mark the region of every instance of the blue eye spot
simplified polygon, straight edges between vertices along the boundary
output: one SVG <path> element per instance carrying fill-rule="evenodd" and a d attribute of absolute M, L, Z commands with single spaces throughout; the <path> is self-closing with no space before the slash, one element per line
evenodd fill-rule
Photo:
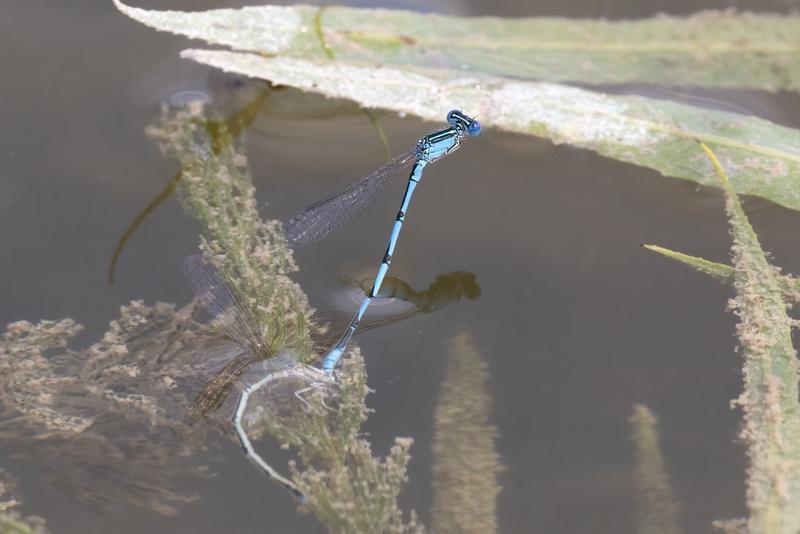
<path fill-rule="evenodd" d="M 479 120 L 473 119 L 470 123 L 467 128 L 467 133 L 471 136 L 476 136 L 480 133 L 481 127 Z"/>

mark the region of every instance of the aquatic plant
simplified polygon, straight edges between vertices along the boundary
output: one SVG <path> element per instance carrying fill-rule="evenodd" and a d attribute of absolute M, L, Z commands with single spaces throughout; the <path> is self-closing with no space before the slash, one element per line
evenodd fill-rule
<path fill-rule="evenodd" d="M 299 463 L 290 462 L 291 475 L 298 488 L 305 496 L 303 508 L 311 512 L 332 532 L 352 533 L 373 532 L 425 532 L 413 512 L 406 523 L 398 506 L 399 493 L 407 480 L 406 467 L 410 459 L 409 450 L 413 442 L 411 438 L 397 438 L 386 457 L 380 459 L 373 456 L 370 443 L 363 437 L 360 430 L 369 413 L 364 400 L 369 392 L 360 351 L 356 346 L 343 358 L 339 379 L 333 389 L 316 388 L 301 398 L 294 394 L 308 384 L 291 377 L 256 390 L 250 398 L 250 406 L 243 420 L 249 436 L 254 439 L 269 434 L 285 446 L 297 449 Z"/>
<path fill-rule="evenodd" d="M 669 482 L 664 465 L 664 461 L 660 446 L 657 426 L 658 420 L 646 405 L 639 404 L 634 406 L 632 414 L 629 419 L 633 432 L 632 439 L 635 447 L 636 467 L 633 479 L 637 508 L 638 524 L 637 533 L 642 534 L 677 534 L 681 532 L 678 519 L 680 507 Z"/>
<path fill-rule="evenodd" d="M 302 290 L 287 275 L 297 270 L 292 254 L 281 235 L 281 224 L 277 221 L 262 221 L 258 214 L 253 185 L 246 170 L 247 159 L 233 144 L 230 132 L 224 122 L 205 120 L 202 105 L 197 104 L 179 113 L 172 119 L 164 119 L 160 126 L 148 128 L 148 135 L 158 142 L 165 154 L 179 161 L 184 178 L 179 189 L 183 208 L 203 225 L 200 248 L 241 297 L 250 314 L 262 325 L 266 357 L 274 355 L 287 346 L 295 349 L 305 362 L 310 357 L 311 347 L 308 332 L 308 320 L 312 311 Z"/>
<path fill-rule="evenodd" d="M 32 516 L 23 518 L 15 509 L 21 504 L 19 500 L 10 495 L 14 488 L 15 482 L 11 476 L 4 470 L 0 467 L 0 533 L 5 534 L 47 534 L 46 524 L 43 518 Z"/>
<path fill-rule="evenodd" d="M 128 241 L 151 214 L 173 194 L 183 177 L 183 172 L 179 169 L 167 183 L 147 204 L 134 218 L 120 236 L 109 262 L 108 273 L 108 280 L 110 285 L 114 284 L 117 263 Z M 251 81 L 247 84 L 247 90 L 243 91 L 248 100 L 245 104 L 240 106 L 229 116 L 224 119 L 226 129 L 232 138 L 236 137 L 255 120 L 261 110 L 263 104 L 270 92 L 263 82 Z M 212 146 L 212 150 L 218 152 L 222 147 L 218 144 Z"/>
<path fill-rule="evenodd" d="M 460 330 L 449 339 L 445 369 L 434 415 L 435 425 L 433 443 L 433 487 L 432 528 L 436 533 L 490 534 L 497 531 L 496 501 L 501 488 L 496 477 L 503 470 L 496 448 L 498 433 L 497 428 L 489 423 L 493 400 L 487 389 L 487 366 L 475 344 L 474 336 L 468 330 Z"/>
<path fill-rule="evenodd" d="M 173 481 L 184 476 L 211 476 L 211 470 L 197 462 L 198 454 L 206 451 L 208 435 L 233 436 L 228 419 L 211 413 L 206 425 L 187 425 L 184 413 L 193 396 L 229 363 L 223 359 L 230 355 L 214 326 L 198 323 L 196 302 L 179 309 L 163 302 L 151 307 L 136 301 L 121 308 L 121 313 L 98 342 L 79 352 L 68 348 L 71 339 L 83 328 L 71 320 L 11 323 L 0 343 L 0 399 L 7 414 L 0 426 L 0 436 L 34 445 L 25 448 L 25 456 L 37 463 L 46 477 L 79 501 L 99 511 L 124 501 L 146 507 L 163 514 L 177 514 L 179 504 L 195 501 L 196 496 L 178 489 Z M 224 122 L 209 120 L 199 105 L 177 110 L 165 109 L 160 123 L 147 131 L 181 166 L 180 196 L 183 207 L 202 224 L 201 248 L 243 297 L 250 312 L 264 322 L 268 350 L 259 357 L 267 358 L 287 346 L 305 362 L 314 358 L 312 334 L 319 335 L 323 328 L 312 324 L 313 311 L 301 289 L 287 276 L 296 268 L 277 221 L 262 222 L 255 208 L 255 199 L 246 159 Z M 335 391 L 317 391 L 317 397 L 303 401 L 301 408 L 286 409 L 289 402 L 299 402 L 289 380 L 274 384 L 280 395 L 266 389 L 252 398 L 245 419 L 253 438 L 269 434 L 296 450 L 298 462 L 291 465 L 292 479 L 307 497 L 301 505 L 334 532 L 424 532 L 413 512 L 406 520 L 398 507 L 398 496 L 406 480 L 411 438 L 398 438 L 385 458 L 377 458 L 359 431 L 369 412 L 364 401 L 368 391 L 361 355 L 355 347 L 346 355 Z M 416 310 L 430 312 L 464 296 L 474 299 L 480 292 L 472 274 L 439 278 L 427 291 L 410 293 Z"/>
<path fill-rule="evenodd" d="M 193 345 L 211 339 L 203 327 L 193 320 L 194 305 L 177 310 L 174 306 L 160 303 L 151 308 L 138 301 L 121 308 L 120 318 L 112 322 L 100 341 L 81 351 L 68 349 L 69 341 L 83 328 L 70 319 L 32 323 L 21 321 L 8 325 L 0 343 L 0 401 L 3 409 L 0 430 L 2 438 L 27 445 L 19 449 L 17 456 L 33 461 L 46 478 L 76 500 L 98 511 L 122 502 L 140 505 L 167 515 L 177 513 L 176 504 L 193 500 L 195 496 L 176 487 L 172 480 L 181 476 L 210 476 L 210 471 L 196 460 L 196 453 L 204 449 L 204 429 L 193 429 L 182 422 L 183 411 L 193 391 L 200 387 L 209 374 L 208 363 L 195 361 Z"/>
<path fill-rule="evenodd" d="M 720 266 L 711 262 L 650 245 L 650 249 L 686 263 L 701 271 L 732 282 L 737 295 L 728 304 L 739 320 L 736 331 L 743 360 L 744 392 L 732 403 L 744 411 L 744 424 L 741 435 L 746 444 L 750 464 L 747 475 L 747 498 L 750 515 L 747 520 L 747 531 L 755 533 L 794 533 L 800 531 L 800 403 L 798 399 L 798 363 L 791 336 L 795 321 L 788 315 L 788 309 L 797 296 L 794 279 L 785 277 L 771 264 L 745 214 L 722 165 L 708 146 L 700 144 L 712 165 L 724 193 L 733 242 L 731 249 L 732 267 Z"/>
<path fill-rule="evenodd" d="M 641 533 L 668 534 L 681 532 L 679 517 L 682 506 L 676 497 L 667 475 L 658 430 L 658 419 L 646 405 L 636 404 L 629 419 L 632 430 L 632 439 L 635 449 L 635 468 L 633 476 L 634 493 L 638 523 L 637 532 Z M 749 532 L 746 519 L 737 518 L 712 521 L 712 527 L 727 534 L 745 534 Z"/>
<path fill-rule="evenodd" d="M 210 131 L 202 126 L 205 120 L 203 107 L 194 106 L 174 113 L 166 111 L 161 125 L 148 131 L 161 145 L 165 152 L 178 160 L 187 178 L 181 185 L 181 198 L 187 212 L 198 219 L 205 229 L 200 246 L 251 305 L 251 312 L 263 321 L 270 349 L 275 354 L 288 345 L 304 362 L 313 358 L 310 321 L 313 312 L 300 288 L 287 275 L 296 268 L 277 221 L 263 222 L 255 208 L 254 191 L 246 165 L 246 159 L 222 125 Z M 373 457 L 369 443 L 360 436 L 360 428 L 367 416 L 365 398 L 368 391 L 362 361 L 357 350 L 351 350 L 345 359 L 334 399 L 335 409 L 321 406 L 319 410 L 281 409 L 287 403 L 298 402 L 289 382 L 276 383 L 282 394 L 269 396 L 269 390 L 260 391 L 251 398 L 246 420 L 248 431 L 254 437 L 269 433 L 285 444 L 295 448 L 300 464 L 292 464 L 292 480 L 307 497 L 302 506 L 313 513 L 321 523 L 336 532 L 421 532 L 413 514 L 408 522 L 404 522 L 396 499 L 407 477 L 406 471 L 412 439 L 399 438 L 387 457 L 381 460 Z M 208 151 L 212 139 L 227 139 L 215 153 Z"/>

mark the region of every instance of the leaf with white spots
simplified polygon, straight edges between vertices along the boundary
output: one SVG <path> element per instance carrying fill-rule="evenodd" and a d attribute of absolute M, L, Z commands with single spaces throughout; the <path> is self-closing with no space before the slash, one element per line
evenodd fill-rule
<path fill-rule="evenodd" d="M 114 1 L 121 11 L 148 26 L 240 50 L 310 59 L 330 57 L 347 61 L 369 61 L 383 64 L 466 70 L 519 79 L 558 82 L 565 81 L 595 84 L 646 83 L 668 86 L 694 86 L 788 90 L 800 90 L 800 16 L 712 11 L 705 11 L 686 17 L 659 16 L 634 22 L 543 17 L 533 18 L 459 17 L 385 9 L 362 9 L 334 6 L 264 6 L 196 12 L 142 10 Z"/>
<path fill-rule="evenodd" d="M 200 12 L 150 11 L 129 7 L 115 0 L 117 7 L 131 17 L 157 29 L 229 46 L 240 51 L 186 50 L 182 56 L 221 69 L 336 98 L 351 100 L 366 108 L 379 108 L 414 115 L 440 123 L 449 109 L 458 108 L 478 117 L 484 125 L 511 132 L 534 135 L 592 150 L 607 157 L 656 170 L 662 174 L 716 187 L 719 183 L 709 178 L 707 161 L 695 156 L 695 138 L 713 147 L 728 169 L 735 192 L 763 197 L 793 209 L 800 209 L 800 132 L 751 116 L 696 107 L 671 101 L 632 96 L 615 96 L 540 80 L 576 80 L 591 84 L 630 81 L 791 89 L 800 87 L 799 33 L 800 17 L 722 13 L 705 13 L 686 18 L 659 17 L 639 22 L 567 21 L 560 19 L 526 19 L 521 21 L 481 18 L 460 18 L 384 10 L 270 6 Z M 599 75 L 606 60 L 611 68 L 607 77 Z M 528 71 L 505 67 L 515 63 L 523 64 Z M 524 61 L 514 50 L 527 50 Z"/>

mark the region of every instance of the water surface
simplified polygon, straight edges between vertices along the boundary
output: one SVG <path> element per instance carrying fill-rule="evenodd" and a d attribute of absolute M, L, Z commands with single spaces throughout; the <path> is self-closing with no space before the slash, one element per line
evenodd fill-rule
<path fill-rule="evenodd" d="M 374 413 L 366 425 L 376 453 L 384 454 L 397 435 L 416 439 L 403 504 L 429 522 L 433 415 L 447 341 L 463 327 L 471 331 L 489 366 L 494 423 L 499 431 L 498 451 L 505 465 L 498 505 L 500 532 L 635 532 L 636 521 L 631 474 L 635 466 L 628 419 L 635 403 L 646 403 L 658 416 L 667 471 L 682 507 L 684 532 L 708 532 L 711 520 L 745 515 L 745 452 L 736 439 L 741 416 L 728 405 L 741 391 L 740 358 L 734 351 L 734 318 L 724 310 L 731 289 L 639 248 L 646 241 L 725 262 L 730 241 L 720 192 L 547 141 L 488 130 L 454 156 L 430 168 L 415 199 L 391 269 L 415 288 L 423 288 L 440 274 L 456 271 L 474 272 L 482 290 L 480 298 L 362 335 L 358 341 L 366 358 Z M 181 271 L 181 259 L 196 250 L 198 227 L 183 215 L 174 199 L 161 206 L 140 228 L 121 255 L 115 286 L 108 287 L 105 271 L 121 231 L 177 170 L 142 133 L 156 119 L 159 103 L 185 91 L 236 98 L 237 84 L 223 85 L 209 70 L 177 58 L 187 41 L 146 29 L 117 13 L 110 2 L 74 1 L 68 4 L 7 0 L 0 23 L 0 62 L 5 70 L 0 90 L 0 238 L 5 254 L 0 270 L 0 322 L 72 317 L 87 327 L 77 345 L 92 343 L 131 299 L 185 303 L 191 298 Z M 217 478 L 182 482 L 201 495 L 170 518 L 133 506 L 119 506 L 99 515 L 74 501 L 33 464 L 11 459 L 15 448 L 0 441 L 4 467 L 19 478 L 26 512 L 45 516 L 53 532 L 321 532 L 313 518 L 295 513 L 291 498 L 252 469 L 234 443 L 220 442 L 207 453 Z M 285 89 L 272 96 L 246 136 L 247 150 L 265 217 L 286 219 L 312 201 L 344 187 L 382 161 L 383 148 L 366 116 Z M 398 183 L 373 209 L 323 242 L 297 251 L 298 281 L 318 309 L 342 308 L 342 274 L 369 271 L 380 258 L 403 186 Z M 379 5 L 465 15 L 551 15 L 632 18 L 652 15 L 664 7 L 642 2 L 419 2 L 408 0 Z M 744 205 L 766 248 L 787 271 L 800 271 L 800 251 L 795 243 L 800 214 L 749 198 Z M 800 101 L 793 95 L 740 91 L 704 91 L 701 95 L 726 101 L 777 122 L 800 128 Z M 396 153 L 438 125 L 387 115 L 381 122 Z M 141 0 L 141 7 L 202 9 L 223 5 L 217 2 Z M 731 2 L 670 2 L 673 14 L 731 6 Z M 785 9 L 785 2 L 739 2 L 739 7 Z"/>

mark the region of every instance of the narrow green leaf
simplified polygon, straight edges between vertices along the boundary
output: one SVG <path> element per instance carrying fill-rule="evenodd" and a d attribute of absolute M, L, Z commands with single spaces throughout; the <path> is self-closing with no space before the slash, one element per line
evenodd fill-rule
<path fill-rule="evenodd" d="M 571 81 L 595 84 L 642 82 L 662 85 L 740 87 L 774 90 L 800 90 L 800 17 L 710 10 L 687 17 L 660 16 L 640 21 L 615 21 L 554 18 L 468 18 L 379 9 L 357 9 L 341 7 L 270 6 L 212 10 L 204 12 L 152 11 L 130 7 L 115 0 L 117 7 L 127 15 L 152 27 L 240 50 L 305 58 L 326 58 L 326 48 L 340 60 L 365 60 L 388 64 L 399 64 L 478 71 L 503 76 L 544 81 Z"/>
<path fill-rule="evenodd" d="M 734 277 L 734 269 L 730 266 L 714 262 L 695 256 L 689 255 L 652 244 L 644 244 L 643 247 L 649 250 L 688 265 L 700 272 L 710 275 L 715 278 L 728 282 L 732 282 Z"/>
<path fill-rule="evenodd" d="M 710 148 L 701 144 L 714 167 L 726 197 L 726 208 L 733 235 L 732 258 L 734 269 L 734 285 L 737 295 L 733 302 L 733 308 L 738 318 L 737 333 L 744 359 L 744 391 L 737 401 L 744 411 L 745 423 L 742 435 L 747 444 L 750 463 L 748 479 L 749 532 L 795 534 L 800 531 L 800 404 L 798 400 L 798 364 L 791 337 L 793 320 L 788 316 L 777 269 L 770 265 L 757 237 L 746 216 L 722 166 Z"/>
<path fill-rule="evenodd" d="M 734 283 L 734 268 L 730 266 L 714 262 L 695 256 L 689 255 L 659 246 L 650 244 L 644 244 L 643 247 L 649 250 L 657 253 L 690 266 L 698 271 L 709 275 L 722 281 L 730 283 Z M 794 304 L 800 304 L 800 280 L 796 277 L 788 275 L 781 275 L 777 279 L 785 300 Z"/>
<path fill-rule="evenodd" d="M 254 54 L 212 50 L 188 50 L 181 53 L 184 57 L 222 69 L 333 97 L 353 100 L 368 108 L 382 108 L 415 115 L 441 124 L 449 109 L 460 108 L 479 117 L 483 124 L 509 131 L 546 137 L 557 143 L 568 143 L 595 151 L 607 157 L 651 168 L 665 175 L 686 179 L 719 188 L 717 181 L 708 176 L 705 158 L 686 156 L 696 153 L 695 138 L 712 144 L 731 172 L 732 182 L 738 193 L 760 196 L 793 209 L 800 209 L 800 131 L 780 126 L 758 118 L 719 111 L 700 109 L 678 103 L 632 96 L 610 96 L 578 88 L 548 83 L 515 81 L 442 70 L 432 71 L 376 68 L 343 62 L 315 62 L 282 57 L 270 58 Z"/>

